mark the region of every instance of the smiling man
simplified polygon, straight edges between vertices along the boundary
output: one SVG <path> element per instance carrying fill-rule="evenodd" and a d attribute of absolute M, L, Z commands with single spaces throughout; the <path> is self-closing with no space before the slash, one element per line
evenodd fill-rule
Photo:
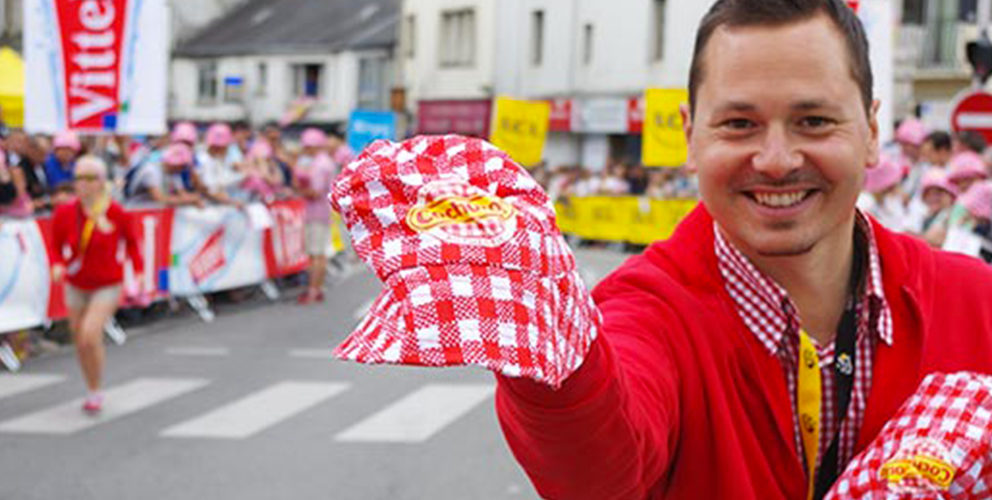
<path fill-rule="evenodd" d="M 924 243 L 887 231 L 854 208 L 867 168 L 879 161 L 878 128 L 866 37 L 858 19 L 841 0 L 718 0 L 704 18 L 698 32 L 689 85 L 690 104 L 683 117 L 690 148 L 689 165 L 699 176 L 702 205 L 681 224 L 674 236 L 630 260 L 592 292 L 604 320 L 583 364 L 558 390 L 524 379 L 498 376 L 497 410 L 507 442 L 543 497 L 555 498 L 624 498 L 789 499 L 822 498 L 849 462 L 870 443 L 929 372 L 992 372 L 992 272 L 977 260 L 930 251 Z"/>

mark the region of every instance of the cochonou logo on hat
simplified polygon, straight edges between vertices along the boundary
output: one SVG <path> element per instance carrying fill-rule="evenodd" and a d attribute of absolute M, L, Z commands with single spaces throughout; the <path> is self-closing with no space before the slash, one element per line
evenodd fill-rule
<path fill-rule="evenodd" d="M 447 178 L 424 185 L 418 192 L 418 203 L 407 213 L 406 224 L 413 230 L 432 235 L 446 242 L 452 243 L 491 246 L 500 245 L 510 238 L 516 229 L 516 208 L 506 201 L 462 180 L 454 178 Z"/>
<path fill-rule="evenodd" d="M 879 478 L 887 483 L 890 490 L 907 494 L 926 492 L 946 491 L 952 482 L 957 472 L 957 468 L 950 463 L 950 453 L 945 446 L 935 440 L 925 439 L 916 439 L 907 442 L 898 449 L 892 458 L 884 463 L 878 472 Z"/>

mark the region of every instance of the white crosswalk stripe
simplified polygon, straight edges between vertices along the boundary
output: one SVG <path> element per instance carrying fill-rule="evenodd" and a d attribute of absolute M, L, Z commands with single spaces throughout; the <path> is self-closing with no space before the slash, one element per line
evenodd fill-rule
<path fill-rule="evenodd" d="M 165 354 L 177 356 L 202 357 L 213 357 L 228 356 L 230 353 L 230 349 L 223 347 L 208 347 L 187 346 L 185 347 L 174 347 L 166 349 Z"/>
<path fill-rule="evenodd" d="M 349 386 L 344 383 L 324 383 L 293 381 L 287 381 L 270 386 L 232 403 L 228 404 L 208 413 L 164 430 L 160 435 L 164 437 L 242 439 L 254 435 L 345 391 Z"/>
<path fill-rule="evenodd" d="M 223 440 L 247 439 L 283 423 L 352 389 L 352 384 L 344 381 L 315 381 L 285 380 L 259 389 L 233 401 L 227 400 L 199 415 L 161 430 L 149 430 L 163 438 Z M 333 437 L 335 441 L 347 443 L 405 443 L 414 444 L 426 441 L 471 411 L 494 394 L 493 384 L 431 384 L 418 388 L 381 408 Z M 205 378 L 138 378 L 105 391 L 104 409 L 98 417 L 88 416 L 81 411 L 82 399 L 76 399 L 0 422 L 0 434 L 70 435 L 170 401 L 212 383 Z M 42 390 L 65 381 L 68 376 L 52 374 L 1 374 L 0 379 L 0 399 L 14 397 L 35 390 Z M 294 354 L 316 356 L 318 350 Z"/>
<path fill-rule="evenodd" d="M 202 379 L 178 378 L 142 378 L 110 389 L 105 392 L 105 401 L 103 410 L 99 416 L 93 417 L 83 414 L 81 410 L 82 399 L 78 399 L 53 407 L 19 417 L 0 423 L 0 433 L 52 434 L 61 435 L 70 434 L 123 417 L 177 397 L 205 386 L 209 382 Z"/>
<path fill-rule="evenodd" d="M 472 385 L 432 384 L 421 388 L 375 414 L 338 434 L 335 439 L 344 442 L 373 442 L 416 443 L 425 441 L 445 427 L 464 415 L 493 394 L 495 388 L 491 385 Z"/>
<path fill-rule="evenodd" d="M 0 374 L 0 399 L 13 396 L 38 389 L 64 381 L 66 377 L 62 375 L 52 374 Z"/>
<path fill-rule="evenodd" d="M 330 361 L 336 359 L 333 355 L 333 349 L 328 348 L 326 349 L 293 349 L 289 351 L 288 355 L 293 358 L 312 359 L 318 359 Z"/>

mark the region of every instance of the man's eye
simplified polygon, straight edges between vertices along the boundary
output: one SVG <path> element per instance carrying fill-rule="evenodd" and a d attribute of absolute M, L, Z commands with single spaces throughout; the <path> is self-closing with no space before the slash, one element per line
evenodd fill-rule
<path fill-rule="evenodd" d="M 746 119 L 740 118 L 735 119 L 731 119 L 727 120 L 722 123 L 722 127 L 727 129 L 734 130 L 746 130 L 752 128 L 755 124 L 751 121 Z"/>
<path fill-rule="evenodd" d="M 810 117 L 805 117 L 800 120 L 800 125 L 804 127 L 811 128 L 819 128 L 831 125 L 836 122 L 829 118 L 824 117 L 820 116 L 808 116 Z"/>

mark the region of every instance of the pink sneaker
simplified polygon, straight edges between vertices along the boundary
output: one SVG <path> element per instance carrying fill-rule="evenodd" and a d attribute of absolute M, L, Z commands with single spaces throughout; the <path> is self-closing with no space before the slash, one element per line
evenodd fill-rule
<path fill-rule="evenodd" d="M 102 405 L 103 399 L 102 395 L 96 394 L 91 394 L 86 397 L 83 403 L 82 408 L 83 412 L 91 415 L 95 415 L 100 413 L 102 409 Z"/>

